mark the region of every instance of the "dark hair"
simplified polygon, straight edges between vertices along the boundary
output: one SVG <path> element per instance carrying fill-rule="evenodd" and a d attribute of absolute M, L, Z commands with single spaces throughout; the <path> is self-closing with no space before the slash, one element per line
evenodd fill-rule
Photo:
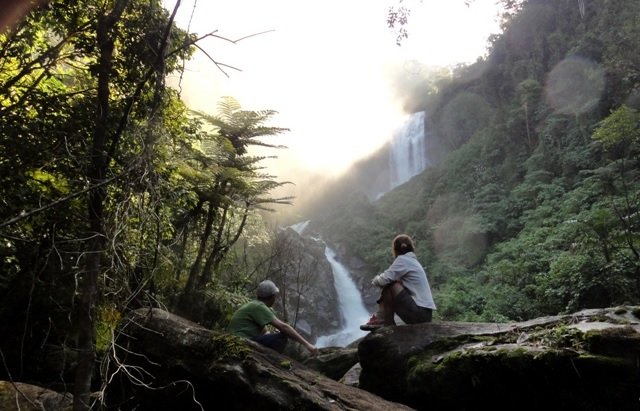
<path fill-rule="evenodd" d="M 396 256 L 405 254 L 409 252 L 414 252 L 415 248 L 414 244 L 412 240 L 408 235 L 404 234 L 400 234 L 394 238 L 392 245 L 393 251 Z"/>

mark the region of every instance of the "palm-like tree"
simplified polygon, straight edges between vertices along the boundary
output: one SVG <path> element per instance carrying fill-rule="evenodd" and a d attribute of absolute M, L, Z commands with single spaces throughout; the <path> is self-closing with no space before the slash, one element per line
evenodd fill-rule
<path fill-rule="evenodd" d="M 284 148 L 284 146 L 267 143 L 260 138 L 278 135 L 289 129 L 264 125 L 276 112 L 272 110 L 256 111 L 244 111 L 236 100 L 226 96 L 218 105 L 218 115 L 212 115 L 196 112 L 197 117 L 214 127 L 214 131 L 205 134 L 199 147 L 190 148 L 189 160 L 183 164 L 183 178 L 193 187 L 198 199 L 180 220 L 179 230 L 184 236 L 195 227 L 199 227 L 196 240 L 197 246 L 179 304 L 179 310 L 188 314 L 192 294 L 212 281 L 215 273 L 231 248 L 240 238 L 250 213 L 257 210 L 270 210 L 274 204 L 291 204 L 291 197 L 274 197 L 270 194 L 274 189 L 289 183 L 276 181 L 274 177 L 263 172 L 259 163 L 264 157 L 248 155 L 248 147 L 252 145 L 273 148 Z M 187 244 L 186 237 L 182 237 L 181 244 Z"/>

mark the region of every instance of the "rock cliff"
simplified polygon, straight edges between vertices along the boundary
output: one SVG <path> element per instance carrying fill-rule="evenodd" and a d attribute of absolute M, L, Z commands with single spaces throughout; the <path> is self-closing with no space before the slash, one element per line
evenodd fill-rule
<path fill-rule="evenodd" d="M 289 228 L 279 233 L 278 240 L 281 250 L 272 270 L 272 279 L 277 282 L 281 289 L 282 301 L 286 304 L 275 308 L 282 312 L 287 311 L 283 319 L 294 325 L 296 329 L 311 341 L 315 341 L 320 336 L 332 334 L 339 330 L 341 326 L 341 314 L 338 306 L 334 302 L 338 300 L 335 289 L 332 269 L 325 255 L 325 243 L 316 238 L 300 235 L 295 231 Z"/>

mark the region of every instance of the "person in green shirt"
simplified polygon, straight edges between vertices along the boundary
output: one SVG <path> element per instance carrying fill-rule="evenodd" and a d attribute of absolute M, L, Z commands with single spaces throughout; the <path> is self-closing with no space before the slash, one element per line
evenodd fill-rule
<path fill-rule="evenodd" d="M 303 345 L 312 355 L 317 355 L 318 351 L 316 347 L 299 334 L 295 329 L 288 324 L 278 319 L 275 313 L 271 308 L 279 294 L 279 290 L 275 284 L 269 280 L 264 280 L 258 286 L 256 292 L 257 299 L 249 302 L 243 305 L 234 313 L 228 326 L 227 331 L 238 336 L 250 339 L 274 350 L 281 353 L 284 351 L 289 338 L 291 338 Z M 266 325 L 269 324 L 279 330 L 279 332 L 271 333 L 267 332 Z"/>

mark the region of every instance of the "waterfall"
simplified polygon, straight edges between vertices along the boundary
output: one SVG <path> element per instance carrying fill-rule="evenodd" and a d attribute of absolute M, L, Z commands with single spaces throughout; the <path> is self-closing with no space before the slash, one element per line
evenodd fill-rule
<path fill-rule="evenodd" d="M 319 337 L 315 345 L 319 347 L 337 346 L 344 347 L 367 333 L 360 330 L 359 326 L 367 321 L 369 317 L 369 313 L 365 307 L 360 292 L 351 278 L 350 274 L 346 268 L 335 259 L 336 253 L 330 248 L 325 246 L 325 255 L 332 268 L 334 280 L 334 284 L 338 297 L 338 302 L 343 319 L 344 328 L 335 334 L 326 336 Z"/>
<path fill-rule="evenodd" d="M 298 235 L 302 235 L 303 233 L 306 229 L 310 222 L 310 220 L 308 220 L 294 224 L 290 226 L 289 227 L 293 229 Z"/>
<path fill-rule="evenodd" d="M 325 245 L 324 253 L 331 267 L 333 275 L 333 281 L 338 299 L 337 303 L 342 320 L 342 329 L 332 335 L 320 336 L 317 340 L 315 344 L 318 348 L 333 346 L 343 347 L 363 336 L 367 334 L 358 327 L 367 322 L 370 314 L 364 305 L 361 293 L 353 281 L 349 272 L 346 267 L 336 260 L 336 254 L 334 250 L 327 246 L 321 238 L 312 237 L 304 233 L 311 222 L 307 220 L 288 226 L 300 235 L 315 239 L 321 242 Z"/>
<path fill-rule="evenodd" d="M 425 112 L 418 112 L 410 115 L 403 125 L 395 131 L 391 144 L 389 159 L 390 179 L 390 189 L 402 184 L 421 172 L 429 165 L 426 157 L 425 130 L 424 126 L 425 116 Z"/>

